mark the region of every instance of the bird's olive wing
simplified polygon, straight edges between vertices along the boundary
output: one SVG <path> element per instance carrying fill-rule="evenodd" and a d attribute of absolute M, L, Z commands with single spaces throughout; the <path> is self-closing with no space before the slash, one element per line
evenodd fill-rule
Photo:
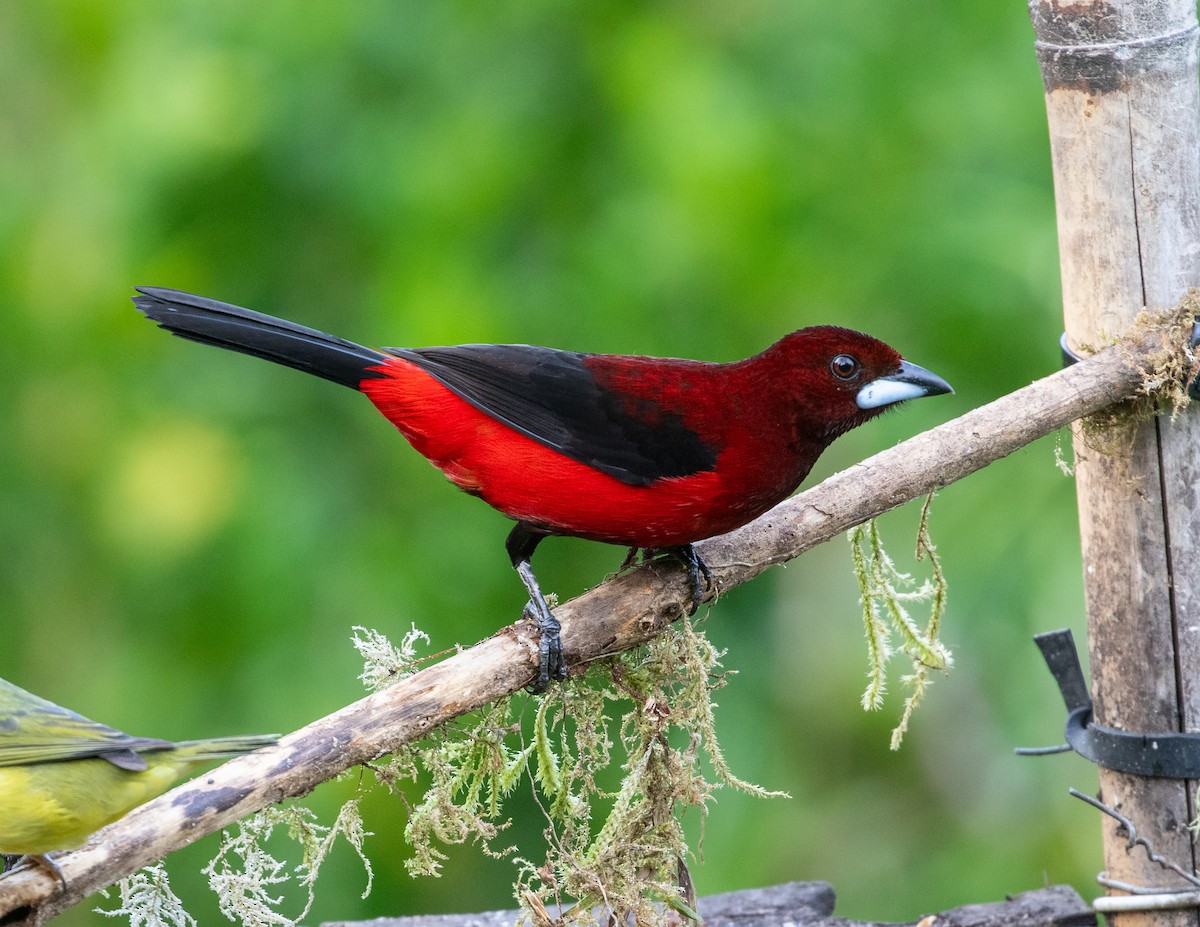
<path fill-rule="evenodd" d="M 0 715 L 0 767 L 25 765 L 97 757 L 105 759 L 121 768 L 137 772 L 148 767 L 137 751 L 168 748 L 173 745 L 168 741 L 132 737 L 117 730 L 90 720 L 53 704 L 37 699 L 35 703 L 5 708 Z"/>

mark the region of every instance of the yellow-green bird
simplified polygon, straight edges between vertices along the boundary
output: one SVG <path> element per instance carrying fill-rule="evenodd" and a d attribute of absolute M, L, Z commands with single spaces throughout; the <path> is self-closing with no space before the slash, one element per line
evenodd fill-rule
<path fill-rule="evenodd" d="M 23 855 L 51 870 L 65 886 L 62 873 L 46 853 L 80 846 L 90 834 L 166 790 L 193 765 L 207 761 L 230 758 L 277 742 L 272 735 L 230 737 L 175 743 L 167 740 L 138 738 L 86 718 L 0 679 L 0 854 Z"/>

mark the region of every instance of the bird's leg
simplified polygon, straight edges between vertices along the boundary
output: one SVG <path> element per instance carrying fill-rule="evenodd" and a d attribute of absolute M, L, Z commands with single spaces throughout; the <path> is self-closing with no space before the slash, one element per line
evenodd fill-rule
<path fill-rule="evenodd" d="M 560 634 L 561 626 L 550 610 L 532 569 L 531 557 L 539 542 L 548 535 L 522 522 L 517 522 L 506 540 L 506 549 L 513 565 L 529 593 L 529 601 L 523 612 L 536 621 L 541 635 L 539 647 L 539 673 L 530 688 L 534 693 L 546 691 L 551 679 L 562 679 L 566 677 L 566 668 L 561 645 Z"/>
<path fill-rule="evenodd" d="M 703 601 L 705 588 L 713 588 L 712 574 L 708 566 L 696 551 L 692 543 L 680 546 L 668 548 L 667 552 L 681 561 L 685 568 L 690 581 L 692 602 L 688 614 L 693 616 Z M 704 581 L 704 587 L 701 586 L 701 576 Z"/>
<path fill-rule="evenodd" d="M 636 564 L 639 551 L 639 547 L 630 547 L 617 572 L 621 573 L 631 568 Z"/>
<path fill-rule="evenodd" d="M 56 862 L 47 854 L 28 854 L 21 859 L 33 867 L 42 869 L 55 878 L 65 892 L 67 888 L 67 881 L 63 872 Z"/>
<path fill-rule="evenodd" d="M 541 635 L 539 645 L 539 670 L 537 678 L 530 687 L 533 693 L 544 692 L 548 687 L 550 679 L 562 679 L 567 675 L 562 651 L 560 635 L 561 625 L 550 610 L 541 591 L 529 561 L 524 559 L 516 565 L 516 569 L 526 588 L 530 598 L 523 612 L 536 621 Z"/>

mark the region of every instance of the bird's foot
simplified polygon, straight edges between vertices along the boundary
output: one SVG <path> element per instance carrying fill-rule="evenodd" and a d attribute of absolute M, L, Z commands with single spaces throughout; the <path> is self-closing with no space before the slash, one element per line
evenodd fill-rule
<path fill-rule="evenodd" d="M 531 596 L 522 614 L 536 621 L 540 633 L 538 675 L 528 688 L 534 694 L 546 691 L 552 679 L 560 680 L 566 678 L 567 670 L 560 637 L 561 625 L 550 609 L 527 560 L 518 563 L 516 569 Z"/>
<path fill-rule="evenodd" d="M 531 600 L 525 607 L 523 614 L 536 622 L 540 633 L 538 675 L 528 688 L 531 693 L 539 694 L 547 690 L 552 679 L 557 680 L 565 679 L 567 674 L 560 636 L 561 625 L 543 601 L 536 603 Z"/>
<path fill-rule="evenodd" d="M 64 891 L 67 889 L 67 880 L 61 869 L 49 854 L 29 854 L 20 859 L 32 868 L 39 868 L 51 875 L 59 884 Z"/>
<path fill-rule="evenodd" d="M 692 544 L 688 544 L 677 547 L 669 548 L 668 552 L 682 562 L 689 578 L 691 595 L 691 604 L 688 612 L 689 616 L 694 615 L 704 600 L 705 590 L 715 588 L 711 571 L 705 562 L 699 555 Z M 700 585 L 702 577 L 704 585 Z"/>

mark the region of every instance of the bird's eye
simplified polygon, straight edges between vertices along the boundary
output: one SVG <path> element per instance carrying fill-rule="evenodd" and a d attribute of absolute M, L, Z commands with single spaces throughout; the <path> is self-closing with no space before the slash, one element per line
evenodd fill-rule
<path fill-rule="evenodd" d="M 850 380 L 860 371 L 860 364 L 856 359 L 849 355 L 843 354 L 839 354 L 831 360 L 830 369 L 836 378 L 843 380 Z"/>

